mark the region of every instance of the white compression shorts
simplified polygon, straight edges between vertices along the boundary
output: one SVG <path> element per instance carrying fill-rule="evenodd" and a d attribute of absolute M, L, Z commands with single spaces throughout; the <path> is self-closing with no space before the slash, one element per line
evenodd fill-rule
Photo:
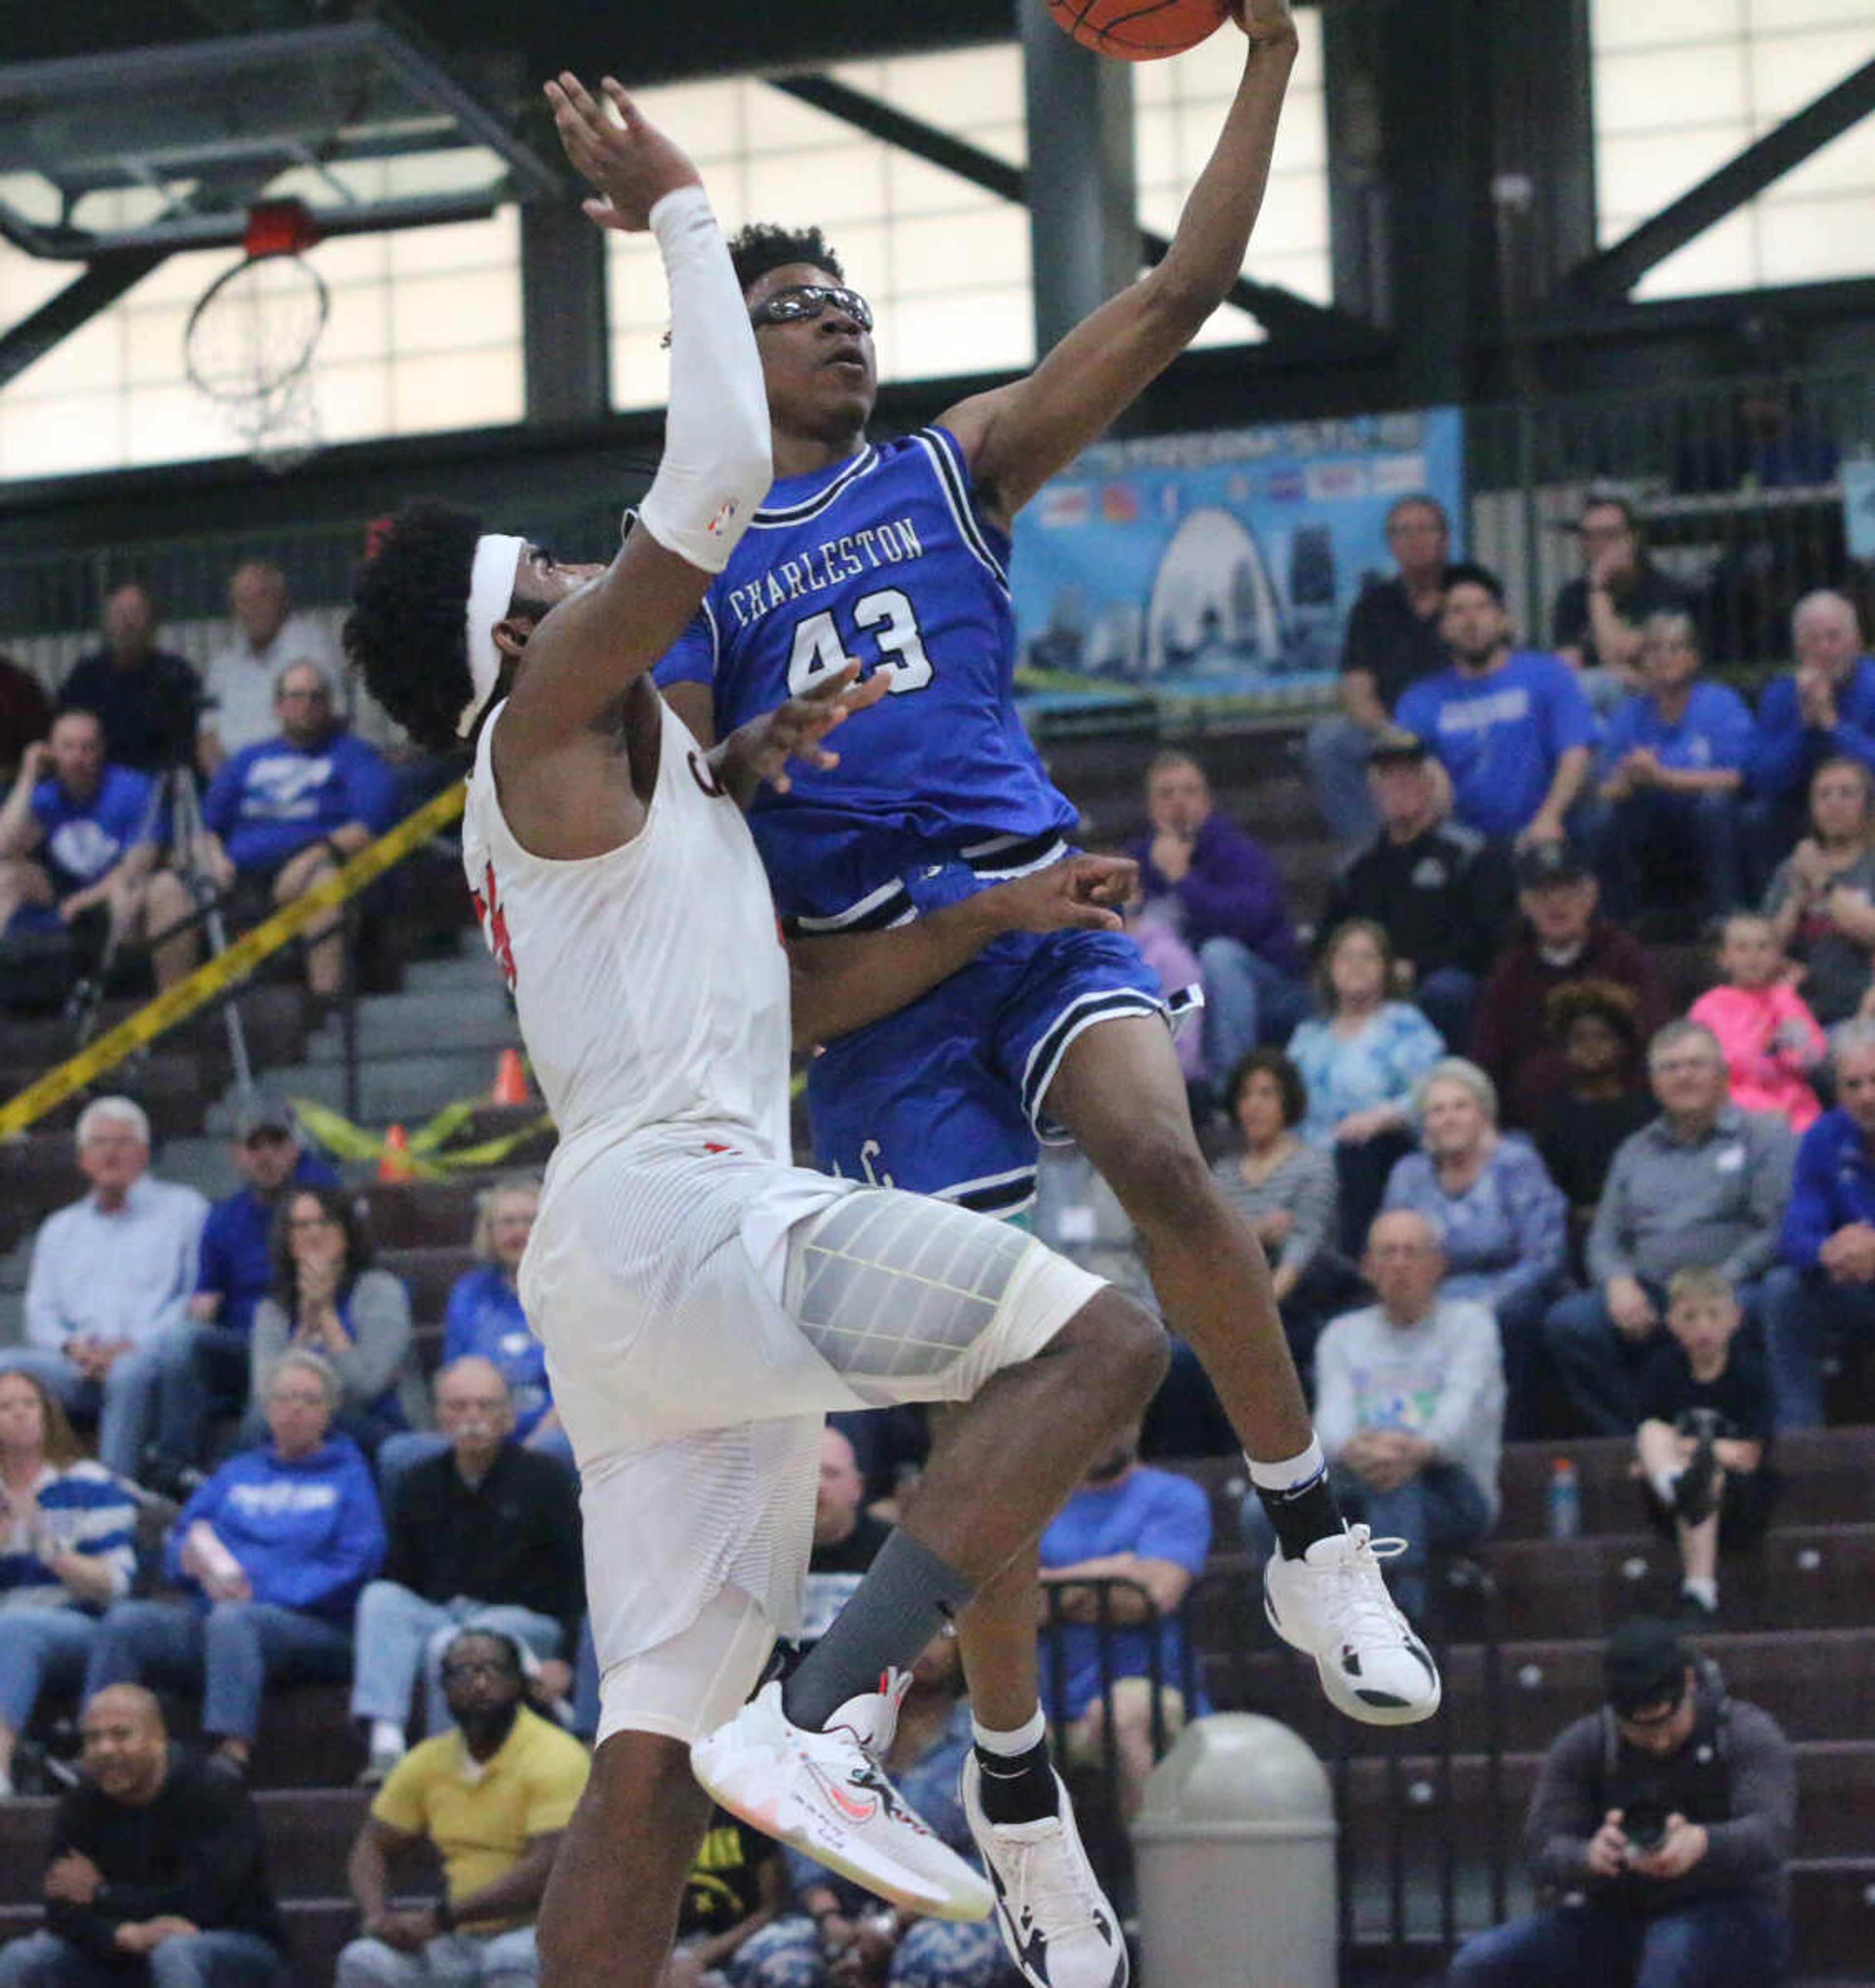
<path fill-rule="evenodd" d="M 721 1592 L 738 1589 L 760 1608 L 768 1638 L 797 1634 L 822 1425 L 827 1410 L 971 1398 L 992 1374 L 1038 1354 L 1103 1286 L 1019 1232 L 951 1205 L 888 1189 L 867 1189 L 779 1164 L 701 1151 L 698 1138 L 681 1150 L 637 1142 L 600 1154 L 569 1179 L 550 1180 L 522 1271 L 522 1297 L 546 1347 L 553 1390 L 581 1469 L 589 1598 L 602 1679 L 603 1731 L 634 1723 L 613 1704 L 635 1658 L 673 1648 L 700 1696 L 715 1668 L 679 1642 Z M 671 1729 L 667 1699 L 637 1694 Z"/>

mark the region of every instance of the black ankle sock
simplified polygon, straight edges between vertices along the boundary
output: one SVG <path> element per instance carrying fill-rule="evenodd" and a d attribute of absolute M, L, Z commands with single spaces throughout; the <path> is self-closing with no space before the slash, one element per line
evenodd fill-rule
<path fill-rule="evenodd" d="M 1258 1486 L 1258 1496 L 1276 1534 L 1284 1558 L 1303 1558 L 1308 1547 L 1319 1540 L 1344 1531 L 1344 1520 L 1325 1469 L 1306 1483 L 1282 1491 Z"/>
<path fill-rule="evenodd" d="M 1059 1795 L 1045 1740 L 1019 1756 L 993 1754 L 978 1743 L 974 1749 L 981 1776 L 981 1798 L 985 1813 L 992 1824 L 1008 1825 L 1049 1819 L 1059 1813 Z"/>

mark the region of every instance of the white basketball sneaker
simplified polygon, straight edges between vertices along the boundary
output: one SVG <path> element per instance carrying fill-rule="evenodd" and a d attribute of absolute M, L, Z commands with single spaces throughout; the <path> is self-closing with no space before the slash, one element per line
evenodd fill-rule
<path fill-rule="evenodd" d="M 938 1838 L 904 1802 L 877 1763 L 890 1742 L 909 1673 L 891 1673 L 879 1691 L 850 1699 L 836 1712 L 824 1733 L 799 1727 L 785 1718 L 779 1681 L 766 1685 L 732 1720 L 692 1744 L 691 1760 L 696 1778 L 718 1804 L 753 1825 L 894 1903 L 931 1916 L 958 1920 L 982 1919 L 995 1903 L 990 1884 Z"/>
<path fill-rule="evenodd" d="M 1326 1695 L 1337 1709 L 1356 1721 L 1376 1725 L 1407 1725 L 1429 1718 L 1440 1706 L 1442 1685 L 1432 1658 L 1387 1592 L 1378 1560 L 1404 1552 L 1407 1542 L 1396 1538 L 1373 1541 L 1368 1526 L 1356 1523 L 1342 1533 L 1314 1541 L 1300 1560 L 1273 1553 L 1264 1567 L 1265 1613 L 1274 1629 L 1292 1646 L 1314 1658 Z"/>
<path fill-rule="evenodd" d="M 1056 1776 L 1057 1815 L 1015 1825 L 991 1823 L 982 1808 L 981 1767 L 973 1750 L 962 1767 L 961 1794 L 966 1819 L 996 1888 L 995 1910 L 1004 1944 L 1025 1980 L 1036 1988 L 1125 1988 L 1130 1977 L 1129 1959 L 1119 1919 L 1100 1889 L 1083 1848 L 1066 1790 Z"/>

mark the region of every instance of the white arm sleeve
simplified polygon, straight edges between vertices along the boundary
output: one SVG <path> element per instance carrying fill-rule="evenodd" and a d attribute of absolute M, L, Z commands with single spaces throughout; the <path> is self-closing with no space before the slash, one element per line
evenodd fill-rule
<path fill-rule="evenodd" d="M 670 390 L 664 451 L 657 475 L 638 512 L 639 522 L 667 549 L 704 571 L 720 573 L 772 479 L 770 431 L 762 374 L 752 326 L 725 244 L 702 188 L 691 184 L 667 193 L 648 217 L 665 265 L 671 303 Z"/>

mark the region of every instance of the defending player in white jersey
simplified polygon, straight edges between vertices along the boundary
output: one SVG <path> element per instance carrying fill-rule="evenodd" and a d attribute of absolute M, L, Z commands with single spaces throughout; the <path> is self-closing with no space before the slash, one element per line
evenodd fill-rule
<path fill-rule="evenodd" d="M 771 470 L 759 368 L 745 307 L 694 169 L 608 79 L 610 117 L 569 76 L 548 88 L 565 147 L 611 214 L 656 234 L 671 288 L 671 394 L 664 462 L 622 549 L 606 568 L 571 567 L 447 505 L 407 507 L 361 576 L 346 640 L 377 698 L 423 742 L 473 742 L 464 854 L 488 941 L 514 988 L 523 1031 L 562 1132 L 521 1278 L 582 1473 L 590 1605 L 602 1674 L 600 1737 L 590 1783 L 562 1844 L 540 1922 L 542 1980 L 552 1988 L 654 1988 L 708 1807 L 706 1794 L 875 1889 L 927 1912 L 975 1917 L 991 1909 L 991 1888 L 911 1816 L 877 1769 L 904 1675 L 926 1641 L 1022 1550 L 1156 1384 L 1165 1357 L 1157 1324 L 1130 1300 L 1005 1226 L 952 1205 L 796 1170 L 787 1161 L 790 972 L 754 845 L 731 796 L 799 757 L 831 765 L 822 735 L 879 691 L 843 678 L 736 733 L 708 759 L 653 689 L 649 670 L 685 624 L 767 486 Z M 900 1526 L 835 1625 L 789 1679 L 743 1702 L 798 1612 L 823 1412 L 917 1400 L 958 1405 Z M 1000 929 L 1110 925 L 1125 867 L 1083 857 L 978 895 L 911 932 L 868 934 L 797 992 L 796 1034 L 833 1033 L 935 984 Z M 1110 1928 L 1109 1980 L 1124 1982 L 1124 1950 Z"/>

